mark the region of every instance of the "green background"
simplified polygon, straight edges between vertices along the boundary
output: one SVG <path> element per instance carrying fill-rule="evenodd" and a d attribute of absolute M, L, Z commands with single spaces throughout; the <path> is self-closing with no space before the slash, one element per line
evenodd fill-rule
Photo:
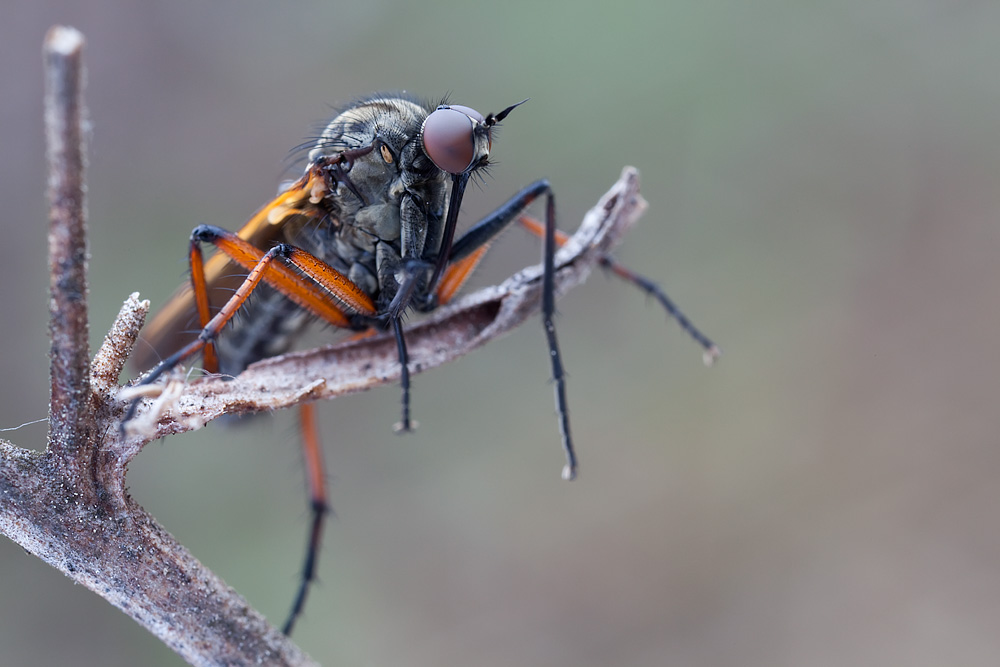
<path fill-rule="evenodd" d="M 532 180 L 547 176 L 555 186 L 562 228 L 571 229 L 627 163 L 640 168 L 650 209 L 618 253 L 625 263 L 655 278 L 727 352 L 716 369 L 702 368 L 699 350 L 641 294 L 599 274 L 560 302 L 560 328 L 581 467 L 580 480 L 564 483 L 542 328 L 535 324 L 414 382 L 415 435 L 394 437 L 400 391 L 392 386 L 320 406 L 334 506 L 317 586 L 295 637 L 311 655 L 328 665 L 994 665 L 1000 652 L 1000 427 L 1000 223 L 1000 5 L 972 1 L 710 2 L 241 2 L 7 1 L 0 9 L 0 283 L 2 287 L 0 428 L 44 417 L 47 399 L 44 162 L 40 44 L 49 24 L 78 26 L 87 37 L 92 338 L 95 347 L 130 291 L 161 304 L 184 278 L 187 234 L 200 221 L 235 229 L 276 191 L 289 152 L 340 104 L 374 90 L 403 89 L 491 111 L 530 97 L 504 124 L 488 184 L 466 197 L 466 224 Z M 284 619 L 295 585 L 307 524 L 294 416 L 285 412 L 235 430 L 221 425 L 149 445 L 130 466 L 130 492 L 169 530 L 273 621 Z M 180 661 L 127 617 L 6 540 L 0 540 L 0 662 L 4 665 L 175 665 Z M 514 230 L 497 245 L 476 281 L 486 285 L 537 259 L 537 242 Z M 39 446 L 46 428 L 39 424 L 2 435 L 22 446 Z"/>

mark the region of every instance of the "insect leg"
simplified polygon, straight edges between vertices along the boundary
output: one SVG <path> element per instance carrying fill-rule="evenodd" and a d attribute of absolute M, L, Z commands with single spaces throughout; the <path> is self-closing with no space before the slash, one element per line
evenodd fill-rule
<path fill-rule="evenodd" d="M 196 309 L 198 316 L 199 327 L 203 329 L 207 326 L 211 318 L 208 295 L 208 289 L 205 274 L 204 260 L 200 242 L 192 235 L 189 251 L 189 262 L 191 273 L 191 285 L 196 305 Z M 209 373 L 219 373 L 219 362 L 213 341 L 207 341 L 202 353 L 204 369 Z"/>
<path fill-rule="evenodd" d="M 316 566 L 321 544 L 323 522 L 329 509 L 322 451 L 315 414 L 315 404 L 307 403 L 300 406 L 300 419 L 304 462 L 307 479 L 311 520 L 303 566 L 299 586 L 289 615 L 282 628 L 283 634 L 290 635 L 294 625 L 304 608 L 309 588 L 316 577 Z"/>
<path fill-rule="evenodd" d="M 658 284 L 648 278 L 629 269 L 608 253 L 603 253 L 599 258 L 599 264 L 620 278 L 631 283 L 657 300 L 670 317 L 676 320 L 680 327 L 684 331 L 704 349 L 703 358 L 707 366 L 711 365 L 721 354 L 721 349 L 696 327 L 693 323 L 666 294 Z M 545 232 L 544 225 L 530 216 L 520 215 L 519 223 L 533 234 L 542 238 Z M 569 237 L 563 232 L 556 230 L 556 242 L 560 247 L 566 243 Z"/>
<path fill-rule="evenodd" d="M 403 334 L 400 317 L 392 317 L 391 321 L 397 346 L 401 372 L 400 380 L 402 389 L 402 419 L 395 427 L 396 432 L 408 432 L 413 430 L 413 423 L 410 416 L 410 381 L 408 365 L 408 357 L 404 334 Z"/>
<path fill-rule="evenodd" d="M 386 315 L 393 328 L 401 368 L 402 406 L 402 420 L 396 427 L 397 432 L 408 432 L 412 430 L 414 424 L 410 416 L 410 378 L 408 366 L 408 356 L 405 339 L 402 327 L 402 316 L 412 299 L 418 283 L 425 269 L 431 268 L 429 264 L 422 260 L 412 258 L 405 261 L 402 267 L 404 276 L 396 293 L 386 310 Z"/>
<path fill-rule="evenodd" d="M 543 262 L 542 317 L 547 341 L 555 388 L 555 399 L 562 441 L 567 463 L 563 470 L 563 478 L 569 480 L 576 476 L 577 461 L 571 435 L 565 377 L 554 321 L 555 311 L 554 257 L 556 247 L 555 208 L 554 199 L 549 182 L 543 179 L 529 185 L 488 216 L 474 226 L 453 244 L 449 258 L 449 270 L 442 279 L 437 298 L 447 300 L 454 294 L 485 252 L 486 246 L 533 202 L 542 195 L 546 196 L 545 223 L 543 230 Z"/>
<path fill-rule="evenodd" d="M 539 196 L 550 190 L 550 186 L 547 180 L 539 180 L 525 188 L 492 213 L 471 228 L 453 243 L 448 264 L 434 295 L 437 304 L 443 304 L 451 300 L 474 270 L 494 239 L 513 221 Z"/>
<path fill-rule="evenodd" d="M 534 201 L 540 196 L 552 192 L 548 180 L 542 179 L 531 184 L 523 189 L 485 218 L 471 228 L 452 244 L 449 262 L 454 262 L 468 256 L 482 246 L 489 243 L 514 220 Z"/>
<path fill-rule="evenodd" d="M 556 245 L 555 210 L 554 197 L 550 189 L 546 194 L 545 234 L 543 246 L 543 261 L 542 318 L 548 344 L 555 388 L 555 399 L 563 445 L 567 461 L 562 473 L 563 480 L 573 480 L 576 475 L 577 462 L 571 436 L 566 391 L 565 372 L 562 364 L 554 322 L 555 308 L 555 271 L 554 260 Z"/>
<path fill-rule="evenodd" d="M 302 307 L 333 325 L 343 328 L 351 327 L 344 308 L 367 315 L 374 315 L 375 309 L 372 300 L 346 277 L 306 252 L 285 244 L 276 245 L 266 252 L 241 239 L 237 235 L 217 227 L 201 224 L 192 233 L 192 243 L 211 243 L 233 260 L 250 270 L 247 277 L 219 312 L 206 323 L 196 339 L 162 361 L 150 371 L 140 384 L 151 384 L 163 374 L 201 351 L 216 338 L 261 281 L 266 282 Z M 129 421 L 135 413 L 140 398 L 136 398 L 128 408 L 122 423 Z M 200 253 L 191 252 L 196 263 Z"/>
<path fill-rule="evenodd" d="M 268 269 L 282 250 L 282 246 L 276 246 L 261 257 L 251 272 L 219 312 L 204 326 L 196 339 L 162 361 L 149 372 L 139 384 L 144 385 L 153 383 L 164 373 L 203 350 L 208 343 L 214 340 L 225 325 L 231 319 L 261 281 Z M 127 410 L 122 423 L 127 423 L 134 415 L 141 397 L 136 397 Z"/>
<path fill-rule="evenodd" d="M 437 302 L 442 305 L 447 303 L 452 299 L 475 269 L 489 248 L 489 243 L 485 243 L 470 254 L 448 265 L 437 288 Z"/>

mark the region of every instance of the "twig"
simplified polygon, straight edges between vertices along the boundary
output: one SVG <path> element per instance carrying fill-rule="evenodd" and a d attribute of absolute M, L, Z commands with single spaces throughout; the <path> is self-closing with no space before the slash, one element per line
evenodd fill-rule
<path fill-rule="evenodd" d="M 127 302 L 94 363 L 92 378 L 88 358 L 86 255 L 82 131 L 83 117 L 81 53 L 83 38 L 75 29 L 55 27 L 46 36 L 44 58 L 47 90 L 45 123 L 49 146 L 51 219 L 49 237 L 52 388 L 49 443 L 43 455 L 0 440 L 0 533 L 126 612 L 192 664 L 262 664 L 299 665 L 315 663 L 195 558 L 126 494 L 121 444 L 114 439 L 121 403 L 117 398 L 117 379 L 149 307 L 134 295 Z"/>
<path fill-rule="evenodd" d="M 50 301 L 49 306 L 51 348 L 49 446 L 55 455 L 74 457 L 73 443 L 79 443 L 79 431 L 89 395 L 87 296 L 87 276 L 86 219 L 84 173 L 85 161 L 82 130 L 85 111 L 83 100 L 84 71 L 81 57 L 84 42 L 82 34 L 73 28 L 55 26 L 47 33 L 43 49 L 46 88 L 44 115 L 48 148 L 50 219 L 49 233 Z"/>

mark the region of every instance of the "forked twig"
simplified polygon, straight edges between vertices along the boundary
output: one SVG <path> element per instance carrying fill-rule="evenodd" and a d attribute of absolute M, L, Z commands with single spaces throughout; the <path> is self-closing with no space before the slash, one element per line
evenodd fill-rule
<path fill-rule="evenodd" d="M 88 365 L 83 180 L 81 35 L 72 29 L 54 28 L 46 39 L 47 104 L 46 124 L 49 135 L 52 203 L 50 250 L 53 353 L 49 443 L 43 454 L 0 440 L 0 533 L 120 608 L 192 664 L 315 664 L 232 589 L 198 561 L 126 493 L 125 466 L 150 440 L 200 427 L 222 414 L 270 410 L 358 391 L 397 380 L 400 373 L 393 339 L 377 337 L 267 360 L 254 365 L 233 381 L 211 378 L 173 386 L 147 401 L 125 436 L 118 427 L 131 390 L 118 388 L 117 381 L 149 306 L 135 295 L 128 298 L 94 362 Z M 533 265 L 500 284 L 471 294 L 406 330 L 413 374 L 458 358 L 515 327 L 540 310 L 542 267 Z M 587 216 L 576 233 L 557 255 L 556 290 L 561 293 L 582 282 L 644 210 L 636 170 L 627 167 L 619 180 Z"/>

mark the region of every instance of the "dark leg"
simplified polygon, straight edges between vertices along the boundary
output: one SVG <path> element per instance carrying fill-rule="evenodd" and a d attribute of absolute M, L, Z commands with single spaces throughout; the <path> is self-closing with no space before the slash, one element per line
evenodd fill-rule
<path fill-rule="evenodd" d="M 449 262 L 454 262 L 461 259 L 470 254 L 480 247 L 490 242 L 513 221 L 518 218 L 531 203 L 540 196 L 551 191 L 549 182 L 543 179 L 532 183 L 471 228 L 461 237 L 455 241 L 452 247 Z"/>
<path fill-rule="evenodd" d="M 461 266 L 461 262 L 478 252 L 512 222 L 522 215 L 525 209 L 540 196 L 546 195 L 546 221 L 544 230 L 543 257 L 544 270 L 542 315 L 552 368 L 559 425 L 567 461 L 562 478 L 570 480 L 576 477 L 577 462 L 571 434 L 566 393 L 565 372 L 562 362 L 555 328 L 554 257 L 556 245 L 555 206 L 551 188 L 547 180 L 539 180 L 525 188 L 488 216 L 474 226 L 453 244 L 449 260 L 455 266 Z M 449 296 L 458 286 L 451 286 L 447 275 L 444 284 L 449 285 Z M 461 267 L 462 279 L 471 271 L 471 267 Z"/>
<path fill-rule="evenodd" d="M 600 265 L 618 277 L 634 285 L 656 299 L 670 316 L 675 319 L 684 331 L 704 349 L 703 358 L 707 366 L 711 365 L 721 354 L 721 349 L 715 344 L 693 324 L 667 295 L 658 284 L 648 278 L 629 269 L 620 263 L 610 254 L 605 253 L 600 256 L 599 261 Z M 537 236 L 544 238 L 545 228 L 542 223 L 527 215 L 521 215 L 519 221 L 526 229 Z M 568 235 L 556 230 L 556 244 L 561 247 L 568 241 Z"/>
<path fill-rule="evenodd" d="M 706 365 L 711 365 L 721 354 L 721 349 L 696 327 L 657 284 L 646 277 L 632 271 L 620 263 L 611 255 L 605 254 L 600 257 L 599 264 L 617 276 L 631 283 L 657 300 L 665 310 L 693 340 L 699 344 L 704 350 L 703 359 Z"/>
<path fill-rule="evenodd" d="M 410 413 L 410 381 L 408 365 L 408 357 L 405 340 L 400 319 L 397 317 L 392 319 L 394 334 L 397 343 L 398 353 L 401 369 L 402 405 L 402 421 L 395 425 L 395 430 L 400 433 L 413 431 L 414 424 L 411 420 Z"/>
<path fill-rule="evenodd" d="M 289 615 L 282 628 L 283 634 L 290 635 L 296 621 L 303 611 L 310 585 L 316 578 L 316 565 L 321 545 L 322 529 L 325 516 L 329 510 L 322 452 L 315 416 L 315 406 L 310 403 L 300 405 L 300 414 L 304 463 L 308 487 L 311 521 L 303 567 L 299 586 Z"/>
<path fill-rule="evenodd" d="M 452 245 L 447 267 L 434 291 L 428 294 L 427 302 L 419 305 L 428 310 L 435 306 L 448 302 L 472 273 L 491 242 L 539 196 L 551 190 L 547 180 L 539 180 L 523 189 L 499 208 L 475 225 Z"/>
<path fill-rule="evenodd" d="M 407 349 L 401 320 L 404 313 L 411 301 L 421 276 L 431 266 L 422 260 L 410 258 L 404 261 L 403 268 L 405 276 L 397 292 L 387 308 L 386 316 L 392 326 L 398 350 L 398 355 L 401 368 L 402 404 L 402 421 L 395 426 L 396 432 L 407 432 L 412 431 L 415 423 L 410 418 L 410 380 Z"/>
<path fill-rule="evenodd" d="M 555 399 L 563 445 L 567 461 L 562 474 L 564 480 L 573 480 L 576 475 L 577 462 L 571 435 L 565 381 L 565 374 L 561 359 L 554 321 L 555 309 L 554 268 L 554 258 L 556 246 L 555 210 L 554 197 L 549 190 L 546 199 L 545 234 L 543 246 L 543 265 L 542 318 L 548 345 L 555 388 Z"/>

